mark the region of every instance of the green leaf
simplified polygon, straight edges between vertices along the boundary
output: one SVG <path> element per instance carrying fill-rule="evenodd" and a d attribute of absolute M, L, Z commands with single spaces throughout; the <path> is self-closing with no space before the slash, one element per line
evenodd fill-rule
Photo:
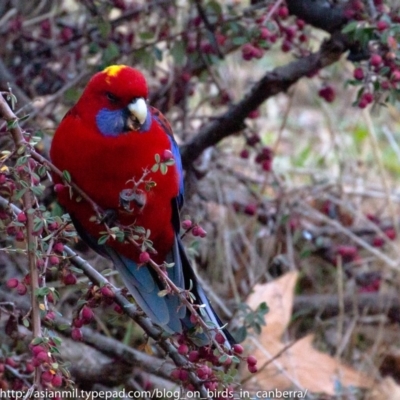
<path fill-rule="evenodd" d="M 18 124 L 18 120 L 16 119 L 14 120 L 7 121 L 7 125 L 6 123 L 7 129 L 14 129 Z"/>
<path fill-rule="evenodd" d="M 36 196 L 40 196 L 43 194 L 45 187 L 43 185 L 39 185 L 37 186 L 32 186 L 31 189 L 32 193 Z"/>
<path fill-rule="evenodd" d="M 56 328 L 61 331 L 69 329 L 71 327 L 67 324 L 61 324 Z"/>
<path fill-rule="evenodd" d="M 159 170 L 160 164 L 154 164 L 151 169 L 152 172 L 157 172 Z"/>
<path fill-rule="evenodd" d="M 154 39 L 155 35 L 154 36 L 154 32 L 149 31 L 147 32 L 141 32 L 139 35 L 139 37 L 143 40 L 150 40 Z"/>
<path fill-rule="evenodd" d="M 97 24 L 97 27 L 103 39 L 107 39 L 110 33 L 112 28 L 110 22 L 105 19 L 101 19 Z"/>
<path fill-rule="evenodd" d="M 161 159 L 160 155 L 159 154 L 155 154 L 155 156 L 154 157 L 157 164 L 160 163 Z"/>
<path fill-rule="evenodd" d="M 348 24 L 342 29 L 342 33 L 349 33 L 354 31 L 358 28 L 359 22 L 357 21 L 353 21 Z"/>
<path fill-rule="evenodd" d="M 14 197 L 14 198 L 16 201 L 21 199 L 28 189 L 29 188 L 24 188 L 20 190 L 19 190 Z"/>
<path fill-rule="evenodd" d="M 65 169 L 62 173 L 64 179 L 67 183 L 71 183 L 71 177 L 70 173 L 66 170 Z"/>
<path fill-rule="evenodd" d="M 247 335 L 247 331 L 246 327 L 242 326 L 236 332 L 235 331 L 233 335 L 237 342 L 240 343 L 244 341 L 246 339 Z"/>
<path fill-rule="evenodd" d="M 228 356 L 227 354 L 223 354 L 221 357 L 220 356 L 218 360 L 220 364 L 221 362 L 222 364 L 227 361 L 228 357 Z"/>
<path fill-rule="evenodd" d="M 47 169 L 44 165 L 40 165 L 37 171 L 37 172 L 40 177 L 44 177 L 47 173 Z"/>
<path fill-rule="evenodd" d="M 155 57 L 157 61 L 162 61 L 163 57 L 163 53 L 161 49 L 159 47 L 155 46 L 153 46 L 153 52 Z"/>
<path fill-rule="evenodd" d="M 52 336 L 52 339 L 57 346 L 61 345 L 62 343 L 62 339 L 60 337 L 56 336 Z"/>
<path fill-rule="evenodd" d="M 114 62 L 115 58 L 116 60 L 120 54 L 120 52 L 119 48 L 114 42 L 110 42 L 106 48 L 103 53 L 103 61 L 106 65 L 107 64 Z"/>
<path fill-rule="evenodd" d="M 184 64 L 186 57 L 186 50 L 184 42 L 181 40 L 177 41 L 175 41 L 170 51 L 170 53 L 173 58 L 176 65 L 181 66 Z"/>
<path fill-rule="evenodd" d="M 237 36 L 232 39 L 232 43 L 237 46 L 240 46 L 246 44 L 248 42 L 248 38 L 243 36 Z"/>
<path fill-rule="evenodd" d="M 35 346 L 40 344 L 44 342 L 43 338 L 41 337 L 36 337 L 32 340 L 31 344 Z"/>
<path fill-rule="evenodd" d="M 105 235 L 101 236 L 98 240 L 98 244 L 100 245 L 103 245 L 108 241 L 109 237 L 109 235 Z"/>
<path fill-rule="evenodd" d="M 160 164 L 160 172 L 164 175 L 166 174 L 168 170 L 168 166 L 164 163 Z"/>

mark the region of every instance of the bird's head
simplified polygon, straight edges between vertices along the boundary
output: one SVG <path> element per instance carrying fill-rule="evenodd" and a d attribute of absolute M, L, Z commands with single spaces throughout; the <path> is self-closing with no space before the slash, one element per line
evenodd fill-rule
<path fill-rule="evenodd" d="M 79 103 L 85 104 L 89 104 L 98 129 L 105 136 L 117 136 L 121 134 L 133 131 L 145 132 L 150 128 L 151 122 L 151 115 L 146 101 L 148 94 L 147 84 L 143 75 L 136 69 L 123 65 L 112 65 L 92 77 L 84 91 L 81 98 L 77 105 L 79 108 Z M 86 110 L 80 110 L 82 113 Z"/>

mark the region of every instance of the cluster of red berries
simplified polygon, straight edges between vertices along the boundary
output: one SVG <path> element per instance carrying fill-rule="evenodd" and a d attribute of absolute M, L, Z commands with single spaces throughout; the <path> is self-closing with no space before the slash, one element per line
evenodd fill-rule
<path fill-rule="evenodd" d="M 220 384 L 220 372 L 216 373 L 213 367 L 222 368 L 227 372 L 232 364 L 239 361 L 244 350 L 240 344 L 234 344 L 230 350 L 225 349 L 225 353 L 222 357 L 217 355 L 215 350 L 208 346 L 192 349 L 184 335 L 181 335 L 178 339 L 178 353 L 186 357 L 191 364 L 190 366 L 177 368 L 172 371 L 171 376 L 174 380 L 180 381 L 188 390 L 195 390 L 188 381 L 189 377 L 189 371 L 193 371 L 203 383 L 206 389 L 212 391 L 217 390 Z M 253 373 L 257 372 L 256 365 L 257 361 L 254 356 L 248 356 L 246 359 L 249 371 Z M 217 332 L 214 338 L 217 343 L 223 346 L 226 339 L 222 333 Z M 228 385 L 225 390 L 232 393 L 234 389 L 232 385 Z"/>
<path fill-rule="evenodd" d="M 181 225 L 183 229 L 187 232 L 191 232 L 194 237 L 206 238 L 207 233 L 199 224 L 195 223 L 189 219 L 186 219 L 182 221 Z"/>
<path fill-rule="evenodd" d="M 258 134 L 253 134 L 250 136 L 246 137 L 246 147 L 240 151 L 240 157 L 244 159 L 249 159 L 252 150 L 254 149 L 255 152 L 254 161 L 261 166 L 262 170 L 268 172 L 272 171 L 272 166 L 274 154 L 272 149 L 268 146 L 261 145 L 261 139 Z"/>
<path fill-rule="evenodd" d="M 36 368 L 40 368 L 42 370 L 41 377 L 41 383 L 46 387 L 52 387 L 56 388 L 61 386 L 63 382 L 62 374 L 55 369 L 54 366 L 57 365 L 57 360 L 55 360 L 54 356 L 50 351 L 50 346 L 55 346 L 55 343 L 51 342 L 51 338 L 48 345 L 43 344 L 39 345 L 31 346 L 31 352 L 33 356 L 32 361 L 32 366 Z"/>
<path fill-rule="evenodd" d="M 294 24 L 292 20 L 288 20 L 289 14 L 288 8 L 284 5 L 280 6 L 273 14 L 269 20 L 265 20 L 270 13 L 271 9 L 274 5 L 267 7 L 265 15 L 256 19 L 256 25 L 253 30 L 253 34 L 248 43 L 244 44 L 241 49 L 243 59 L 247 61 L 261 58 L 267 50 L 280 39 L 281 41 L 281 50 L 285 53 L 297 48 L 303 55 L 306 50 L 302 45 L 308 41 L 308 35 L 304 32 L 305 22 L 300 19 L 296 19 Z M 266 24 L 268 21 L 268 27 Z"/>
<path fill-rule="evenodd" d="M 94 320 L 95 316 L 93 309 L 102 305 L 108 306 L 114 303 L 115 297 L 114 293 L 109 286 L 106 285 L 101 287 L 94 286 L 90 287 L 86 295 L 86 304 L 82 306 L 73 320 L 72 325 L 71 336 L 73 340 L 80 341 L 83 339 L 83 336 L 81 328 L 85 325 L 89 324 Z M 119 305 L 115 305 L 113 310 L 120 314 L 123 312 L 123 311 Z"/>

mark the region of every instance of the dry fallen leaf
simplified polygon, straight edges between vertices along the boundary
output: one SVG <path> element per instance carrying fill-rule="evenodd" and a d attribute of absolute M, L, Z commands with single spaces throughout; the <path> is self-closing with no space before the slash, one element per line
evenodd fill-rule
<path fill-rule="evenodd" d="M 343 387 L 351 386 L 364 388 L 369 387 L 373 384 L 372 379 L 348 366 L 344 365 L 341 361 L 313 348 L 313 335 L 309 335 L 293 343 L 283 338 L 285 330 L 289 323 L 292 313 L 295 284 L 298 276 L 298 272 L 290 272 L 280 278 L 269 283 L 255 286 L 252 294 L 247 301 L 248 305 L 254 309 L 262 302 L 266 302 L 270 310 L 266 317 L 266 323 L 259 337 L 248 339 L 246 345 L 258 360 L 259 372 L 247 381 L 246 385 L 247 389 L 274 390 L 283 390 L 294 387 L 312 392 L 326 393 L 333 396 L 338 383 Z M 266 363 L 266 367 L 261 368 Z"/>

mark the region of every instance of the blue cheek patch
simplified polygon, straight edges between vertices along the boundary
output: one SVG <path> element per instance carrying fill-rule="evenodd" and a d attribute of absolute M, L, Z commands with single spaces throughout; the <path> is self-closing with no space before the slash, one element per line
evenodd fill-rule
<path fill-rule="evenodd" d="M 143 133 L 148 131 L 150 129 L 152 122 L 152 116 L 150 110 L 148 110 L 146 119 L 144 123 L 142 125 L 139 131 L 139 132 Z"/>
<path fill-rule="evenodd" d="M 110 110 L 103 108 L 97 113 L 96 118 L 97 127 L 104 136 L 108 136 L 115 137 L 126 131 L 125 123 L 127 115 L 124 110 Z"/>

